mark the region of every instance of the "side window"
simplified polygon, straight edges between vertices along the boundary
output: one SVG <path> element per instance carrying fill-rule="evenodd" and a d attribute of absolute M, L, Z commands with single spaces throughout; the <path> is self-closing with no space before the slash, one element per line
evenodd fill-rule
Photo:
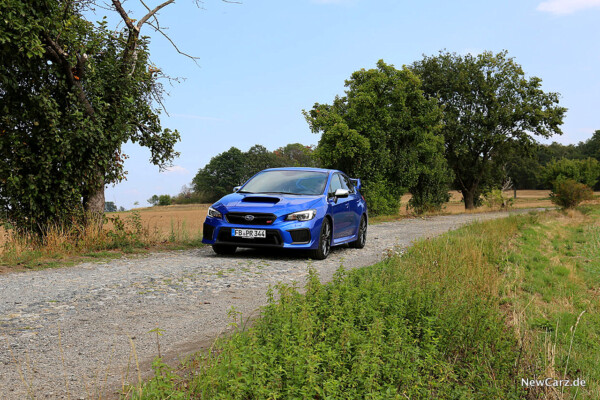
<path fill-rule="evenodd" d="M 335 193 L 336 190 L 342 188 L 342 185 L 340 181 L 340 175 L 336 173 L 336 174 L 333 175 L 331 180 L 329 192 L 331 194 Z"/>
<path fill-rule="evenodd" d="M 345 175 L 341 175 L 342 187 L 344 189 L 348 189 L 350 193 L 355 193 L 355 189 L 351 182 L 350 181 Z"/>

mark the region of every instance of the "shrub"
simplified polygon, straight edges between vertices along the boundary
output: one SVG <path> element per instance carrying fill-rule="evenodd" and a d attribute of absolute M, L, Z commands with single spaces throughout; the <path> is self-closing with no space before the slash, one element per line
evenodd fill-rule
<path fill-rule="evenodd" d="M 416 183 L 410 190 L 412 196 L 407 206 L 412 209 L 414 213 L 419 214 L 429 212 L 440 211 L 445 203 L 450 200 L 449 185 L 453 179 L 453 172 L 447 168 L 446 162 L 441 155 L 433 157 L 437 159 L 429 162 L 433 166 L 429 167 L 425 165 L 423 166 Z"/>
<path fill-rule="evenodd" d="M 579 183 L 572 179 L 562 179 L 555 182 L 553 190 L 550 195 L 551 201 L 557 205 L 564 209 L 569 209 L 575 207 L 585 200 L 589 200 L 593 198 L 593 193 L 591 188 L 585 184 Z"/>
<path fill-rule="evenodd" d="M 589 158 L 582 160 L 561 158 L 560 160 L 554 160 L 547 165 L 546 166 L 546 171 L 544 175 L 547 183 L 554 185 L 556 182 L 567 179 L 570 179 L 588 186 L 593 187 L 597 182 L 600 175 L 600 162 L 594 158 Z"/>
<path fill-rule="evenodd" d="M 160 206 L 164 206 L 171 205 L 171 196 L 167 194 L 163 195 L 160 195 L 158 199 L 158 205 Z"/>
<path fill-rule="evenodd" d="M 491 189 L 483 194 L 484 201 L 483 199 L 484 204 L 491 208 L 496 208 L 507 209 L 513 205 L 514 199 L 509 197 L 505 197 L 501 189 Z"/>

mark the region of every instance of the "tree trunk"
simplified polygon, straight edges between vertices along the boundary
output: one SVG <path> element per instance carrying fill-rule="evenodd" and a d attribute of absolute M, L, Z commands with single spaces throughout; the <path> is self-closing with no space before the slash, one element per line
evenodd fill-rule
<path fill-rule="evenodd" d="M 96 223 L 102 226 L 103 221 L 104 207 L 105 203 L 104 180 L 103 176 L 99 174 L 98 180 L 96 184 L 92 184 L 87 188 L 86 188 L 83 200 L 84 211 L 85 211 L 86 224 L 92 223 Z"/>
<path fill-rule="evenodd" d="M 466 210 L 471 210 L 475 208 L 474 201 L 474 197 L 475 189 L 473 188 L 470 190 L 461 190 Z"/>

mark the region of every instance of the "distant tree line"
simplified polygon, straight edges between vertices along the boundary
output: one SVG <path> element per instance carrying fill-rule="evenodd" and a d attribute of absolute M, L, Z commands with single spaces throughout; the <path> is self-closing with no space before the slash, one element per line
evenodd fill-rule
<path fill-rule="evenodd" d="M 314 148 L 297 143 L 293 143 L 279 148 L 274 151 L 270 151 L 263 146 L 258 144 L 253 146 L 246 152 L 234 147 L 212 158 L 206 166 L 200 169 L 192 181 L 192 190 L 185 190 L 173 199 L 174 204 L 184 204 L 192 199 L 199 202 L 214 202 L 223 196 L 232 192 L 233 187 L 241 185 L 256 173 L 266 168 L 287 167 L 293 166 L 314 167 L 319 166 L 319 162 L 314 153 Z"/>

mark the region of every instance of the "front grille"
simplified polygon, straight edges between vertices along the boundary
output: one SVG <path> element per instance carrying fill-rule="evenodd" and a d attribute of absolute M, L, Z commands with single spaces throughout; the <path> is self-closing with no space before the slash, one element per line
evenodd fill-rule
<path fill-rule="evenodd" d="M 252 213 L 234 212 L 230 212 L 225 215 L 225 217 L 229 223 L 237 224 L 242 225 L 270 225 L 275 221 L 276 217 L 274 214 L 264 213 Z M 247 220 L 246 217 L 248 216 L 252 216 L 252 220 Z"/>
<path fill-rule="evenodd" d="M 232 228 L 223 227 L 219 231 L 217 238 L 218 242 L 223 242 L 234 243 L 242 246 L 246 245 L 250 247 L 254 245 L 263 246 L 271 245 L 272 246 L 283 246 L 283 241 L 280 234 L 277 230 L 266 230 L 266 238 L 244 238 L 232 236 Z"/>
<path fill-rule="evenodd" d="M 305 228 L 303 229 L 290 230 L 287 232 L 289 232 L 292 238 L 293 243 L 306 243 L 310 242 L 311 235 L 310 234 L 310 230 Z"/>
<path fill-rule="evenodd" d="M 204 223 L 203 226 L 203 238 L 207 240 L 212 240 L 213 238 L 214 231 L 215 227 L 211 225 Z"/>

